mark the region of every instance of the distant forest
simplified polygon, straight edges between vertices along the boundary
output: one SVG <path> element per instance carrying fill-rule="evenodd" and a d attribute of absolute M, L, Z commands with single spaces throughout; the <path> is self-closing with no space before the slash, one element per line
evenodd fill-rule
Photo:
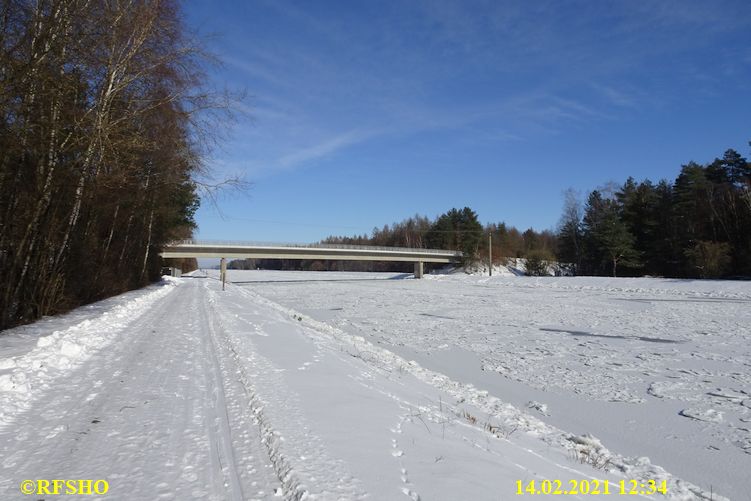
<path fill-rule="evenodd" d="M 493 235 L 493 258 L 495 263 L 500 263 L 505 257 L 522 257 L 538 254 L 553 261 L 557 236 L 551 231 L 537 232 L 531 229 L 522 232 L 503 223 L 491 224 L 484 226 L 479 222 L 477 214 L 469 207 L 461 209 L 452 209 L 433 220 L 424 216 L 416 215 L 400 222 L 373 229 L 371 235 L 331 236 L 322 240 L 320 244 L 337 244 L 462 250 L 465 256 L 465 265 L 471 264 L 481 256 L 488 256 L 488 234 Z M 335 271 L 392 271 L 413 272 L 413 265 L 409 263 L 345 261 L 248 259 L 231 261 L 228 267 L 236 269 L 256 269 Z M 426 271 L 436 266 L 426 263 Z"/>
<path fill-rule="evenodd" d="M 723 156 L 705 165 L 691 162 L 683 166 L 675 181 L 663 180 L 655 184 L 649 180 L 638 182 L 630 177 L 621 187 L 591 191 L 584 204 L 573 190 L 566 190 L 563 212 L 557 229 L 538 232 L 532 229 L 521 231 L 503 222 L 482 225 L 471 208 L 452 209 L 433 220 L 419 214 L 400 222 L 374 229 L 370 235 L 332 236 L 322 240 L 322 244 L 340 244 L 452 249 L 464 251 L 467 264 L 488 259 L 488 236 L 492 237 L 492 258 L 494 264 L 506 264 L 510 258 L 525 258 L 530 274 L 546 274 L 550 262 L 557 261 L 565 272 L 578 275 L 639 276 L 645 275 L 686 278 L 751 278 L 751 164 L 734 150 L 727 150 Z M 319 261 L 286 261 L 261 259 L 232 261 L 229 267 L 237 269 L 286 269 L 372 271 L 411 271 L 411 265 L 383 262 Z"/>
<path fill-rule="evenodd" d="M 74 0 L 5 0 L 0 3 L 0 278 L 0 330 L 147 284 L 160 276 L 159 248 L 168 240 L 191 237 L 198 200 L 194 178 L 200 167 L 202 129 L 198 113 L 213 107 L 212 97 L 202 89 L 204 52 L 184 31 L 176 1 L 93 2 Z"/>

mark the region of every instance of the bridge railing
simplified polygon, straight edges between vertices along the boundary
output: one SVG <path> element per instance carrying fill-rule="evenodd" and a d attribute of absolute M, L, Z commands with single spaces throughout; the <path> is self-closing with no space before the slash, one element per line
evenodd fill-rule
<path fill-rule="evenodd" d="M 246 241 L 212 240 L 185 239 L 171 242 L 167 245 L 225 246 L 242 247 L 259 247 L 304 248 L 325 248 L 334 249 L 367 250 L 394 251 L 403 252 L 418 252 L 432 254 L 439 254 L 443 255 L 450 254 L 457 256 L 461 256 L 462 252 L 445 249 L 433 249 L 401 247 L 375 246 L 368 246 L 344 244 L 335 244 L 315 243 L 311 244 L 289 243 L 255 242 Z"/>

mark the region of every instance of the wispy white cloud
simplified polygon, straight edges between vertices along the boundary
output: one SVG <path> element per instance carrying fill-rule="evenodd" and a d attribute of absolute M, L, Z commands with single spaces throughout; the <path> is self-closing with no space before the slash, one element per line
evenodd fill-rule
<path fill-rule="evenodd" d="M 263 80 L 274 85 L 287 87 L 291 84 L 277 72 L 274 71 L 265 64 L 256 60 L 243 59 L 236 56 L 223 56 L 223 62 L 239 70 L 246 77 Z"/>
<path fill-rule="evenodd" d="M 366 24 L 356 17 L 361 8 L 342 7 L 332 16 L 319 15 L 319 8 L 275 0 L 263 4 L 290 35 L 263 39 L 238 49 L 225 61 L 248 79 L 253 98 L 242 111 L 253 119 L 253 126 L 241 126 L 246 156 L 255 155 L 247 168 L 266 173 L 298 168 L 383 136 L 401 137 L 433 130 L 455 131 L 491 141 L 513 141 L 607 121 L 644 111 L 672 98 L 670 84 L 677 71 L 665 71 L 655 63 L 666 54 L 679 53 L 702 43 L 695 30 L 719 23 L 729 14 L 704 12 L 710 8 L 700 2 L 665 1 L 666 6 L 625 1 L 607 5 L 594 4 L 576 13 L 552 0 L 522 5 L 511 2 L 480 1 L 469 8 L 463 1 L 439 0 L 382 5 Z M 712 68 L 698 68 L 686 59 L 680 73 L 698 83 Z M 717 87 L 723 83 L 704 79 L 706 87 Z"/>
<path fill-rule="evenodd" d="M 277 164 L 285 168 L 291 167 L 324 157 L 331 155 L 338 151 L 358 143 L 360 143 L 378 135 L 377 131 L 352 130 L 334 136 L 312 145 L 303 148 L 285 155 L 278 159 Z"/>
<path fill-rule="evenodd" d="M 595 82 L 590 82 L 589 85 L 597 92 L 607 99 L 611 103 L 617 106 L 625 108 L 637 108 L 638 99 L 634 96 L 621 89 L 615 88 L 615 87 Z"/>

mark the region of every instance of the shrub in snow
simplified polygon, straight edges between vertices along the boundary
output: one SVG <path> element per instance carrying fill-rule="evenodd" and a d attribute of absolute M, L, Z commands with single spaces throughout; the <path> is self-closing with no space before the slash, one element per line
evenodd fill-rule
<path fill-rule="evenodd" d="M 540 276 L 549 275 L 549 266 L 553 258 L 549 252 L 542 250 L 533 250 L 528 253 L 526 259 L 526 271 L 529 276 Z"/>

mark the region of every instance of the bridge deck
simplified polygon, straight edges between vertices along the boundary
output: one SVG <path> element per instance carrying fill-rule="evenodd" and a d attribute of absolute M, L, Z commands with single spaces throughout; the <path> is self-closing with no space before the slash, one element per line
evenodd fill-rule
<path fill-rule="evenodd" d="M 290 244 L 263 244 L 235 242 L 182 241 L 165 246 L 160 254 L 164 258 L 260 258 L 283 259 L 310 259 L 417 262 L 450 263 L 461 260 L 462 252 L 449 250 L 343 245 L 317 244 L 308 245 Z"/>

